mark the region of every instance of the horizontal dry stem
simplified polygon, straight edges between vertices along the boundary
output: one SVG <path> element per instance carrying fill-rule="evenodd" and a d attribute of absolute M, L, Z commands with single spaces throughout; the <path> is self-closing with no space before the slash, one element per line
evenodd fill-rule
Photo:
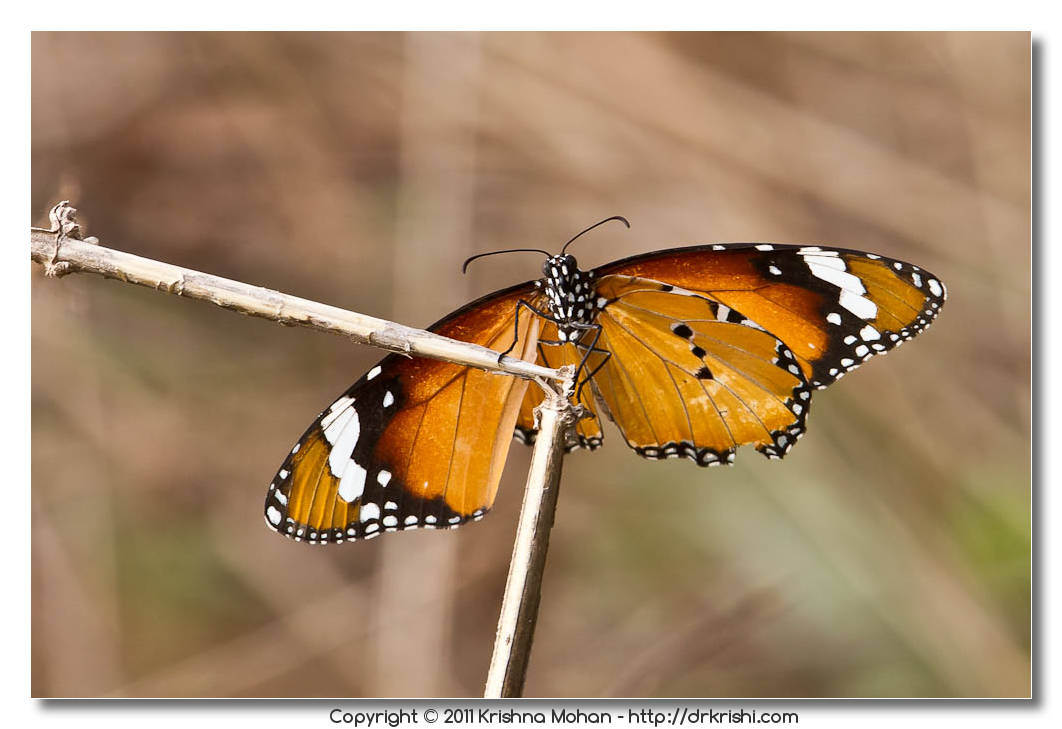
<path fill-rule="evenodd" d="M 556 370 L 512 357 L 501 357 L 490 349 L 306 299 L 130 254 L 71 237 L 62 239 L 57 249 L 57 232 L 31 229 L 31 258 L 55 275 L 77 272 L 91 273 L 188 298 L 206 301 L 243 314 L 263 318 L 290 326 L 302 326 L 342 335 L 363 343 L 406 354 L 427 357 L 532 379 L 558 381 L 563 378 Z"/>

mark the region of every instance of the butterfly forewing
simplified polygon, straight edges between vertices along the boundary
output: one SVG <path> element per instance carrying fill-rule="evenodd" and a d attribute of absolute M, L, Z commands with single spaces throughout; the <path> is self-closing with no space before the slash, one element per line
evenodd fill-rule
<path fill-rule="evenodd" d="M 421 527 L 446 529 L 485 515 L 493 502 L 528 381 L 440 361 L 390 355 L 369 371 L 319 416 L 291 451 L 271 485 L 266 502 L 265 519 L 272 528 L 294 538 L 316 543 L 371 537 L 382 532 Z M 515 304 L 532 290 L 527 284 L 473 303 L 431 327 L 433 331 L 501 351 L 513 343 Z M 518 346 L 511 354 L 533 361 L 538 335 L 539 319 L 521 316 Z"/>
<path fill-rule="evenodd" d="M 618 274 L 647 278 L 706 295 L 742 315 L 781 339 L 798 359 L 810 384 L 821 389 L 874 355 L 879 354 L 916 335 L 930 324 L 947 296 L 941 281 L 925 270 L 897 260 L 845 249 L 767 244 L 729 244 L 672 249 L 626 259 L 596 269 L 599 275 Z"/>

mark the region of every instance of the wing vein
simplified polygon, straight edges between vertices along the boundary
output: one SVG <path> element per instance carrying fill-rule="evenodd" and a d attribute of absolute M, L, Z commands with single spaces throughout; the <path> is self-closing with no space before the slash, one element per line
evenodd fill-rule
<path fill-rule="evenodd" d="M 462 380 L 453 433 L 451 440 L 450 455 L 448 464 L 445 484 L 442 496 L 445 501 L 449 490 L 453 465 L 455 457 L 455 451 L 457 444 L 457 440 L 461 422 L 465 392 L 468 381 L 467 369 L 466 374 Z M 466 506 L 467 494 L 467 487 L 461 496 L 462 500 L 460 512 L 463 515 L 468 513 Z"/>
<path fill-rule="evenodd" d="M 653 435 L 654 440 L 659 443 L 660 439 L 652 422 L 649 416 L 641 394 L 635 385 L 627 367 L 623 363 L 622 358 L 615 355 L 615 350 L 610 347 L 608 350 L 613 352 L 613 359 L 615 359 L 618 367 L 627 381 L 631 390 L 637 399 L 638 404 L 642 411 L 649 429 Z M 637 337 L 633 337 L 640 342 Z M 623 329 L 622 325 L 617 324 Z M 614 321 L 616 319 L 609 317 Z M 605 336 L 608 336 L 606 332 Z"/>
<path fill-rule="evenodd" d="M 432 398 L 427 398 L 421 407 L 422 411 L 414 436 L 411 442 L 409 454 L 404 474 L 405 484 L 398 484 L 399 495 L 396 498 L 397 510 L 400 514 L 404 506 L 405 495 L 407 492 L 412 494 L 414 487 L 410 477 L 412 460 L 416 451 L 416 445 L 425 419 L 427 414 L 427 406 Z M 423 499 L 424 493 L 421 494 Z"/>
<path fill-rule="evenodd" d="M 677 382 L 669 367 L 665 365 L 664 369 L 672 383 L 686 419 L 688 426 L 690 437 L 690 442 L 695 444 L 695 433 L 689 411 Z M 709 401 L 712 401 L 711 397 L 705 389 L 705 394 L 708 395 Z M 702 389 L 704 389 L 703 383 L 701 383 Z"/>
<path fill-rule="evenodd" d="M 306 512 L 306 525 L 309 529 L 312 525 L 311 522 L 312 521 L 313 507 L 317 498 L 317 494 L 321 480 L 325 472 L 329 467 L 329 462 L 326 456 L 322 467 L 318 469 L 317 477 L 309 501 Z M 294 486 L 294 470 L 288 476 L 293 479 L 293 488 Z"/>
<path fill-rule="evenodd" d="M 738 445 L 737 440 L 734 436 L 729 424 L 719 408 L 711 394 L 707 390 L 705 382 L 698 379 L 698 383 L 704 393 L 711 403 L 724 427 L 731 442 L 731 447 L 735 449 Z"/>

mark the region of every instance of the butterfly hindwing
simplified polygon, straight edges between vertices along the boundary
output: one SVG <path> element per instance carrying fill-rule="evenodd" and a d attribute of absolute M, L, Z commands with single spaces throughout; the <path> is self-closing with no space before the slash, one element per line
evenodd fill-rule
<path fill-rule="evenodd" d="M 810 403 L 810 387 L 793 354 L 781 340 L 738 313 L 702 295 L 647 279 L 609 274 L 598 281 L 597 292 L 603 304 L 598 319 L 602 332 L 599 343 L 611 356 L 592 355 L 593 366 L 604 362 L 593 379 L 595 389 L 629 445 L 639 454 L 651 458 L 687 457 L 704 466 L 733 462 L 736 447 L 750 443 L 769 457 L 783 457 L 802 434 Z"/>
<path fill-rule="evenodd" d="M 871 357 L 889 350 L 927 328 L 947 298 L 944 286 L 934 275 L 914 265 L 876 255 L 847 249 L 769 244 L 729 244 L 672 249 L 629 258 L 595 269 L 598 275 L 616 274 L 647 278 L 703 294 L 746 317 L 783 341 L 793 352 L 813 387 L 824 388 Z"/>
<path fill-rule="evenodd" d="M 413 528 L 449 528 L 482 517 L 492 506 L 527 381 L 436 360 L 389 355 L 360 379 L 317 418 L 293 449 L 278 472 L 267 495 L 265 514 L 268 526 L 295 539 L 320 543 L 372 537 L 382 532 Z M 516 303 L 533 289 L 529 283 L 478 300 L 430 327 L 433 332 L 503 351 L 513 342 Z M 533 360 L 539 322 L 535 317 L 521 317 L 518 349 L 511 354 Z"/>

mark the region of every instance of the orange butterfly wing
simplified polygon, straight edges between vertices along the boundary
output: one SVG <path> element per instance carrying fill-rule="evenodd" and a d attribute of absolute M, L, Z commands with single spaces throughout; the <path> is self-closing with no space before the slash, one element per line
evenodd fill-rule
<path fill-rule="evenodd" d="M 889 350 L 927 328 L 947 298 L 945 288 L 936 276 L 912 264 L 854 250 L 769 244 L 732 244 L 681 248 L 656 252 L 621 260 L 596 269 L 598 275 L 616 274 L 648 278 L 705 295 L 734 311 L 737 318 L 750 319 L 783 341 L 796 356 L 812 387 L 823 388 L 871 357 Z"/>
<path fill-rule="evenodd" d="M 322 543 L 374 537 L 382 532 L 413 528 L 451 528 L 482 517 L 492 506 L 528 381 L 435 360 L 388 355 L 316 418 L 285 460 L 266 495 L 265 516 L 269 527 L 297 540 Z M 430 327 L 430 331 L 502 351 L 513 342 L 516 304 L 535 290 L 529 282 L 491 295 L 472 303 Z M 535 316 L 521 316 L 518 349 L 510 354 L 533 361 L 540 322 Z"/>
<path fill-rule="evenodd" d="M 687 457 L 704 466 L 731 463 L 737 446 L 751 444 L 769 457 L 782 458 L 803 433 L 810 404 L 810 387 L 794 355 L 781 340 L 749 320 L 727 321 L 726 307 L 708 297 L 653 280 L 609 274 L 598 281 L 596 294 L 607 302 L 597 318 L 602 330 L 598 345 L 611 354 L 591 354 L 592 368 L 602 365 L 593 378 L 594 387 L 627 442 L 640 455 L 650 458 Z"/>

